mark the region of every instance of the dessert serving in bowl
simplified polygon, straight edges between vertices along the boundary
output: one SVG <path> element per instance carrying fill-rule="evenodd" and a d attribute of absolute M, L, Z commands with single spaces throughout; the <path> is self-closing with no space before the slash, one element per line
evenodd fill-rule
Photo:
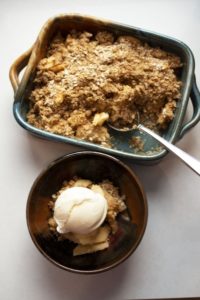
<path fill-rule="evenodd" d="M 47 259 L 63 269 L 77 273 L 90 274 L 106 271 L 116 266 L 128 258 L 135 250 L 141 241 L 146 227 L 148 210 L 146 197 L 142 186 L 133 171 L 123 163 L 117 159 L 106 154 L 96 152 L 84 151 L 67 155 L 51 163 L 36 179 L 30 191 L 27 203 L 27 222 L 30 234 L 34 243 L 39 250 Z"/>
<path fill-rule="evenodd" d="M 161 133 L 169 142 L 174 143 L 200 120 L 200 96 L 196 85 L 194 73 L 194 59 L 191 51 L 184 43 L 168 37 L 137 28 L 84 16 L 76 15 L 61 15 L 49 20 L 42 29 L 34 46 L 17 60 L 11 68 L 10 73 L 11 82 L 15 91 L 14 112 L 15 117 L 19 124 L 32 133 L 45 138 L 81 146 L 115 155 L 130 158 L 137 162 L 148 163 L 159 161 L 168 151 L 163 149 L 150 137 L 136 130 L 130 133 L 113 131 L 112 126 L 119 128 L 134 127 L 136 118 L 139 113 L 141 124 Z M 182 125 L 190 96 L 194 110 L 192 118 L 187 124 Z M 20 83 L 18 81 L 18 76 L 23 66 L 27 67 Z"/>

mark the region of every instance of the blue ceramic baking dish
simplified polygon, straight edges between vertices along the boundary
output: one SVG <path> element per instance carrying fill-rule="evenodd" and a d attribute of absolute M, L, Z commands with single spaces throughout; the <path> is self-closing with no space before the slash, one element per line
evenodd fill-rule
<path fill-rule="evenodd" d="M 142 133 L 141 138 L 145 142 L 144 151 L 136 152 L 129 146 L 130 133 L 121 133 L 111 132 L 114 143 L 114 147 L 110 149 L 90 142 L 51 133 L 34 127 L 27 122 L 26 116 L 29 106 L 27 96 L 31 88 L 38 62 L 44 57 L 49 43 L 53 35 L 60 30 L 67 32 L 73 29 L 90 31 L 95 33 L 100 30 L 106 30 L 112 32 L 116 35 L 122 35 L 126 34 L 134 36 L 147 43 L 153 47 L 156 46 L 176 54 L 180 57 L 183 64 L 180 74 L 180 79 L 182 82 L 181 97 L 176 109 L 174 118 L 167 129 L 163 134 L 164 138 L 170 142 L 174 143 L 182 138 L 186 132 L 197 124 L 200 119 L 200 94 L 196 84 L 194 72 L 195 64 L 193 55 L 189 47 L 182 42 L 173 38 L 145 30 L 109 21 L 81 15 L 68 14 L 57 16 L 48 20 L 42 28 L 35 43 L 32 48 L 19 57 L 12 65 L 10 71 L 10 79 L 14 90 L 14 94 L 13 112 L 16 120 L 20 125 L 31 133 L 40 137 L 54 141 L 68 143 L 74 145 L 83 147 L 92 150 L 104 152 L 113 155 L 131 159 L 136 163 L 149 164 L 158 162 L 167 154 L 167 150 L 163 149 L 154 139 Z M 188 104 L 189 98 L 191 99 L 193 110 L 193 115 L 190 121 L 183 125 L 183 121 L 185 116 Z M 24 75 L 19 83 L 19 74 L 24 67 L 26 67 Z M 141 134 L 136 130 L 134 134 L 137 136 Z"/>

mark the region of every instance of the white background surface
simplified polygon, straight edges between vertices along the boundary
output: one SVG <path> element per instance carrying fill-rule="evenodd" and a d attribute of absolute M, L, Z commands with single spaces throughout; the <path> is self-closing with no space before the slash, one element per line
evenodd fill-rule
<path fill-rule="evenodd" d="M 34 179 L 45 166 L 52 160 L 64 154 L 77 150 L 71 146 L 44 141 L 34 138 L 17 125 L 12 114 L 13 92 L 8 77 L 9 68 L 14 60 L 32 45 L 41 27 L 48 18 L 60 13 L 77 12 L 110 19 L 175 37 L 185 42 L 192 50 L 195 55 L 197 83 L 200 88 L 200 1 L 196 0 L 181 1 L 175 0 L 144 0 L 136 1 L 132 0 L 114 1 L 85 0 L 79 1 L 43 0 L 0 0 L 0 7 L 0 94 L 0 105 L 1 151 L 0 160 L 1 221 L 0 274 L 0 296 L 1 300 L 14 299 L 44 300 L 65 299 L 124 299 L 170 297 L 200 296 L 200 198 L 199 177 L 179 161 L 172 155 L 168 155 L 160 164 L 152 167 L 138 166 L 132 165 L 145 187 L 149 206 L 149 217 L 147 229 L 142 242 L 135 252 L 125 263 L 106 273 L 88 276 L 72 274 L 57 268 L 46 260 L 37 250 L 30 239 L 26 224 L 25 212 L 27 196 Z M 181 148 L 200 159 L 200 125 L 198 125 L 183 138 L 178 144 Z M 191 110 L 191 106 L 188 111 L 188 118 Z"/>

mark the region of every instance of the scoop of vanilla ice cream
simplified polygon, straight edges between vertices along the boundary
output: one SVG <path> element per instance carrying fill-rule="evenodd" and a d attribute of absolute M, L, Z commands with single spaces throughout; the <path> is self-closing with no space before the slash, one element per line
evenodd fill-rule
<path fill-rule="evenodd" d="M 75 233 L 84 234 L 88 234 L 96 229 L 102 224 L 105 219 L 107 212 L 107 201 L 102 195 L 87 188 L 81 187 L 73 187 L 65 190 L 59 195 L 55 203 L 54 210 L 54 218 L 57 224 L 57 231 L 62 234 L 70 232 Z"/>

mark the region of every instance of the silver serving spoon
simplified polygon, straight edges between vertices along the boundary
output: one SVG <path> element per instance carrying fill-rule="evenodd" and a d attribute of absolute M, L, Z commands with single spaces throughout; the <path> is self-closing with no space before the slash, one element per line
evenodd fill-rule
<path fill-rule="evenodd" d="M 144 132 L 148 134 L 154 138 L 168 150 L 173 153 L 178 157 L 189 167 L 195 172 L 199 175 L 200 175 L 200 161 L 199 161 L 193 157 L 176 146 L 172 144 L 154 132 L 148 128 L 147 128 L 139 123 L 139 116 L 138 119 L 138 125 L 137 125 L 133 128 L 129 129 L 131 128 L 121 129 L 117 128 L 110 124 L 108 124 L 109 127 L 116 131 L 121 132 L 130 132 L 136 129 L 135 128 L 135 127 Z"/>

